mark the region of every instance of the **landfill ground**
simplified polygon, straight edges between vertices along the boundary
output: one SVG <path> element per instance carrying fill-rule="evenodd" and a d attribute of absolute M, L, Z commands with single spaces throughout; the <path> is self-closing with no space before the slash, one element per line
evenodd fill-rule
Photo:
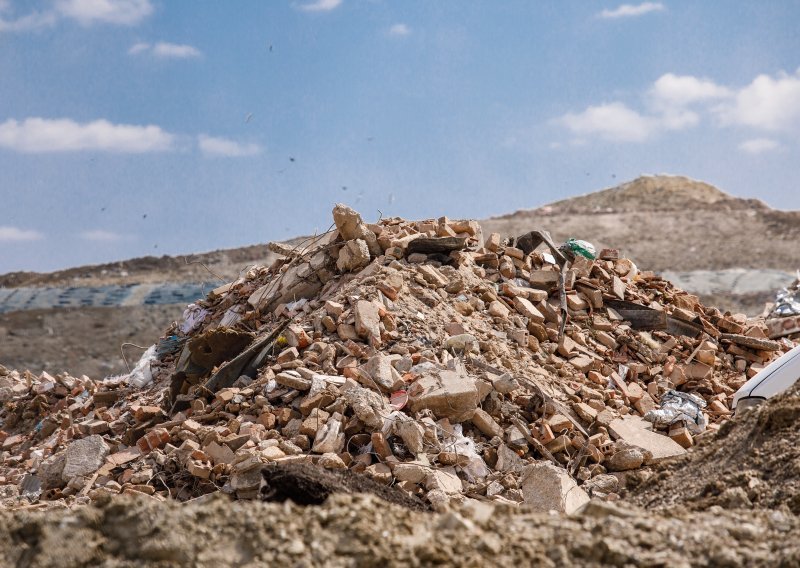
<path fill-rule="evenodd" d="M 13 311 L 0 317 L 0 566 L 304 566 L 474 566 L 519 564 L 549 566 L 800 566 L 800 388 L 794 388 L 752 410 L 732 415 L 733 394 L 744 382 L 795 345 L 758 314 L 725 311 L 682 289 L 619 249 L 650 241 L 635 238 L 618 233 L 619 243 L 597 238 L 594 252 L 580 241 L 558 245 L 574 233 L 567 220 L 600 215 L 635 215 L 651 209 L 674 210 L 690 201 L 696 211 L 772 222 L 774 230 L 792 217 L 683 178 L 643 178 L 622 187 L 542 208 L 540 220 L 564 214 L 551 236 L 515 226 L 446 218 L 415 220 L 385 217 L 372 225 L 344 204 L 333 207 L 334 231 L 289 245 L 271 244 L 264 264 L 234 267 L 243 257 L 210 252 L 201 268 L 222 277 L 191 307 L 172 305 Z M 5 284 L 63 286 L 79 276 L 95 287 L 126 284 L 133 270 L 108 265 L 96 273 L 84 268 L 58 275 L 5 276 Z M 130 344 L 128 364 L 113 373 L 99 338 Z M 672 255 L 687 257 L 687 271 L 701 257 L 716 271 L 727 267 L 685 249 L 680 238 L 673 238 Z M 7 365 L 6 347 L 22 352 L 35 346 L 42 359 L 24 355 L 25 365 Z M 756 267 L 790 271 L 780 242 L 772 245 L 780 265 Z M 231 273 L 214 272 L 214 257 L 227 265 Z M 159 261 L 150 259 L 135 264 L 145 273 Z M 195 264 L 171 263 L 176 273 Z M 69 326 L 84 317 L 80 333 Z"/>
<path fill-rule="evenodd" d="M 728 424 L 717 436 L 710 437 L 689 455 L 631 477 L 631 489 L 617 502 L 592 500 L 583 511 L 571 515 L 535 512 L 518 507 L 474 501 L 443 512 L 427 512 L 388 502 L 367 493 L 332 492 L 323 503 L 303 506 L 291 500 L 280 502 L 233 501 L 219 493 L 185 503 L 159 502 L 145 497 L 107 496 L 81 508 L 40 510 L 0 510 L 0 565 L 41 567 L 62 566 L 134 567 L 143 566 L 261 566 L 275 561 L 288 566 L 483 566 L 488 565 L 579 566 L 724 567 L 754 566 L 791 567 L 800 564 L 800 495 L 797 440 L 800 399 L 796 390 Z"/>
<path fill-rule="evenodd" d="M 275 561 L 287 566 L 483 566 L 487 565 L 580 566 L 725 567 L 752 566 L 791 567 L 800 564 L 800 477 L 797 438 L 800 420 L 800 393 L 797 389 L 727 423 L 720 433 L 705 440 L 689 455 L 631 475 L 629 488 L 618 502 L 592 500 L 582 511 L 571 515 L 535 512 L 522 507 L 473 501 L 439 512 L 422 511 L 415 505 L 390 503 L 370 493 L 330 487 L 322 504 L 301 505 L 283 496 L 279 502 L 233 501 L 219 493 L 184 503 L 154 501 L 146 497 L 105 496 L 84 507 L 50 509 L 47 513 L 31 510 L 0 510 L 0 566 L 131 566 L 261 566 Z"/>

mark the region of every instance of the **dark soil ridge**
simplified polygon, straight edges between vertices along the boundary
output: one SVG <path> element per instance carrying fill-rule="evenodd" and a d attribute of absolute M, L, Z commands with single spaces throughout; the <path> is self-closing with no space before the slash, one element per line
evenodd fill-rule
<path fill-rule="evenodd" d="M 283 502 L 290 500 L 299 505 L 321 505 L 334 493 L 364 493 L 371 494 L 387 502 L 418 511 L 430 510 L 427 504 L 418 498 L 410 495 L 396 487 L 383 485 L 365 476 L 349 470 L 332 470 L 301 464 L 288 464 L 272 463 L 262 469 L 263 482 L 260 493 L 263 501 Z"/>

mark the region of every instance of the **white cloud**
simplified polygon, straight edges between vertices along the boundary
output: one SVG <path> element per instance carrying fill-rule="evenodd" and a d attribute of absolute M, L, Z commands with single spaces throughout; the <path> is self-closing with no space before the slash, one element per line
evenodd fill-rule
<path fill-rule="evenodd" d="M 13 20 L 7 20 L 0 17 L 0 33 L 5 32 L 24 32 L 37 30 L 53 26 L 57 20 L 57 16 L 52 12 L 33 12 Z"/>
<path fill-rule="evenodd" d="M 716 110 L 725 124 L 735 124 L 768 130 L 792 129 L 797 127 L 800 122 L 800 70 L 793 75 L 779 73 L 776 78 L 763 74 L 758 76 L 747 86 L 741 89 L 730 104 L 723 104 Z"/>
<path fill-rule="evenodd" d="M 0 147 L 20 152 L 29 153 L 84 151 L 101 151 L 121 153 L 140 153 L 170 150 L 173 146 L 175 136 L 154 125 L 142 126 L 111 123 L 103 119 L 81 124 L 69 119 L 49 119 L 34 117 L 20 122 L 10 119 L 0 124 Z"/>
<path fill-rule="evenodd" d="M 638 17 L 653 12 L 658 12 L 667 10 L 661 2 L 644 2 L 637 5 L 623 4 L 612 10 L 604 9 L 599 15 L 600 18 L 609 19 L 614 19 L 628 17 Z"/>
<path fill-rule="evenodd" d="M 196 48 L 192 46 L 183 44 L 176 44 L 165 42 L 159 42 L 155 44 L 150 44 L 145 42 L 141 42 L 133 45 L 128 51 L 129 54 L 136 55 L 143 53 L 148 53 L 157 58 L 170 59 L 177 59 L 196 58 L 201 57 L 202 53 Z"/>
<path fill-rule="evenodd" d="M 765 138 L 757 138 L 742 142 L 739 146 L 739 149 L 744 152 L 751 154 L 759 154 L 779 149 L 781 146 L 777 141 Z"/>
<path fill-rule="evenodd" d="M 116 242 L 130 239 L 130 235 L 125 235 L 101 229 L 94 230 L 84 231 L 79 234 L 80 239 L 97 242 Z"/>
<path fill-rule="evenodd" d="M 646 140 L 654 130 L 653 120 L 629 108 L 625 104 L 617 102 L 596 106 L 591 106 L 581 113 L 569 113 L 555 121 L 565 126 L 574 134 L 580 137 L 596 135 L 606 140 L 624 142 L 634 142 Z"/>
<path fill-rule="evenodd" d="M 151 49 L 151 44 L 143 42 L 139 42 L 134 44 L 128 51 L 129 54 L 134 55 L 147 51 Z"/>
<path fill-rule="evenodd" d="M 259 145 L 253 143 L 245 144 L 236 142 L 228 139 L 210 136 L 203 134 L 198 137 L 198 145 L 203 154 L 210 156 L 237 157 L 242 157 L 253 156 L 261 153 L 262 149 Z"/>
<path fill-rule="evenodd" d="M 718 85 L 711 80 L 690 76 L 679 76 L 668 72 L 657 79 L 649 93 L 656 105 L 662 108 L 667 107 L 686 106 L 696 102 L 728 98 L 732 95 L 731 89 Z"/>
<path fill-rule="evenodd" d="M 342 0 L 314 0 L 316 1 L 306 4 L 300 5 L 299 8 L 304 11 L 311 12 L 319 12 L 330 11 L 338 7 L 342 2 Z"/>
<path fill-rule="evenodd" d="M 34 11 L 14 19 L 8 19 L 0 18 L 0 32 L 27 32 L 54 26 L 59 20 L 70 19 L 75 21 L 84 26 L 88 26 L 98 23 L 102 23 L 131 26 L 139 23 L 153 12 L 153 7 L 150 0 L 56 0 L 52 8 L 44 11 Z M 11 11 L 10 1 L 0 0 L 0 13 L 7 13 Z"/>
<path fill-rule="evenodd" d="M 0 226 L 0 242 L 19 242 L 39 240 L 43 239 L 44 235 L 38 231 L 22 229 L 11 226 Z"/>
<path fill-rule="evenodd" d="M 65 17 L 73 19 L 86 26 L 99 22 L 121 25 L 135 25 L 153 13 L 153 7 L 149 0 L 59 0 L 56 4 L 56 10 Z"/>
<path fill-rule="evenodd" d="M 407 25 L 403 23 L 398 23 L 393 25 L 389 28 L 388 33 L 391 36 L 400 37 L 409 35 L 411 33 L 411 29 Z"/>
<path fill-rule="evenodd" d="M 589 107 L 581 113 L 569 113 L 554 121 L 580 136 L 594 136 L 608 140 L 637 142 L 666 131 L 687 129 L 698 125 L 703 119 L 716 118 L 712 123 L 717 127 L 734 125 L 769 131 L 796 130 L 800 125 L 800 69 L 794 75 L 783 73 L 772 76 L 761 74 L 745 87 L 737 88 L 720 85 L 709 79 L 666 73 L 641 94 L 642 110 L 636 110 L 619 101 Z M 743 151 L 755 153 L 773 150 L 781 146 L 776 142 L 758 139 L 758 143 L 748 141 L 739 146 Z"/>

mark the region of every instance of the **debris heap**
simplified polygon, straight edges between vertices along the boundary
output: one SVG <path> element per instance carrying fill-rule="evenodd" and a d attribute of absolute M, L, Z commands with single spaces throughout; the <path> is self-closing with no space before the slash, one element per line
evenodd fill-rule
<path fill-rule="evenodd" d="M 764 322 L 702 306 L 698 299 L 609 249 L 598 254 L 555 247 L 543 231 L 505 240 L 495 233 L 484 237 L 477 222 L 443 218 L 414 222 L 391 217 L 369 225 L 354 210 L 339 204 L 332 210 L 336 229 L 299 247 L 271 246 L 283 256 L 269 267 L 256 267 L 187 308 L 183 323 L 173 325 L 130 375 L 97 380 L 0 370 L 1 424 L 0 482 L 8 499 L 84 501 L 108 493 L 135 493 L 185 500 L 219 490 L 244 500 L 270 494 L 267 463 L 273 468 L 294 464 L 352 470 L 424 500 L 436 509 L 468 497 L 570 512 L 594 495 L 615 499 L 622 474 L 684 452 L 698 432 L 715 429 L 728 417 L 733 392 L 789 344 L 767 339 Z"/>

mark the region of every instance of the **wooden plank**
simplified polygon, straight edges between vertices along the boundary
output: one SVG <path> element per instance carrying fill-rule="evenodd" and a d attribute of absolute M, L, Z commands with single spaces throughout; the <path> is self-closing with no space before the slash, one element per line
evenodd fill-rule
<path fill-rule="evenodd" d="M 719 339 L 723 341 L 728 341 L 753 349 L 765 351 L 777 351 L 781 349 L 781 342 L 776 341 L 761 339 L 744 335 L 723 333 L 721 334 Z"/>
<path fill-rule="evenodd" d="M 429 254 L 436 253 L 447 254 L 452 251 L 465 249 L 467 238 L 457 237 L 435 237 L 431 238 L 425 237 L 419 237 L 408 243 L 407 250 L 408 253 L 420 253 Z"/>

